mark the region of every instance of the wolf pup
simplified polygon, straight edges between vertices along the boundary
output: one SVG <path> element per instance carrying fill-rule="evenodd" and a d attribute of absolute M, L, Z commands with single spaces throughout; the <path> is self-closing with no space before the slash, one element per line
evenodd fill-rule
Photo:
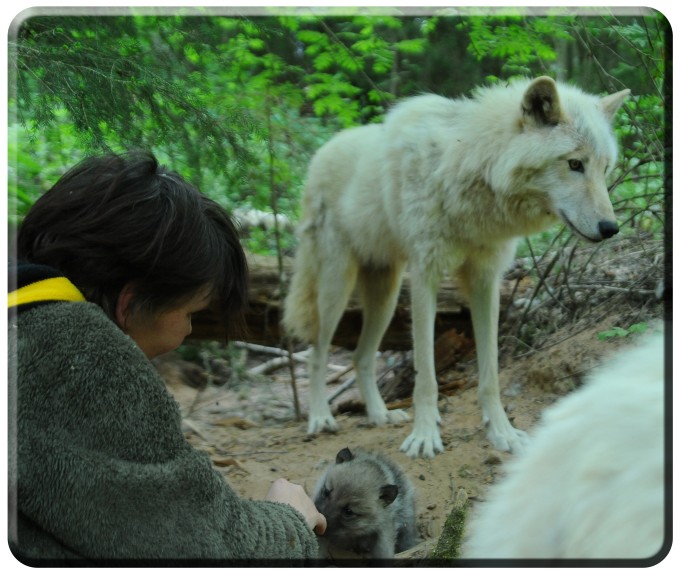
<path fill-rule="evenodd" d="M 325 558 L 347 558 L 386 559 L 393 558 L 395 553 L 408 549 L 417 543 L 417 534 L 415 520 L 415 490 L 406 475 L 393 463 L 383 456 L 359 449 L 353 452 L 346 447 L 338 452 L 335 463 L 324 472 L 317 483 L 313 496 L 316 507 L 327 518 L 327 528 L 325 534 L 319 537 L 320 555 Z"/>
<path fill-rule="evenodd" d="M 318 151 L 310 163 L 302 203 L 302 214 L 292 279 L 284 309 L 284 326 L 288 333 L 312 344 L 308 433 L 338 430 L 326 397 L 325 382 L 329 347 L 352 291 L 356 288 L 362 307 L 363 324 L 354 359 L 358 387 L 365 402 L 369 421 L 377 425 L 407 421 L 408 415 L 400 410 L 388 410 L 376 386 L 375 355 L 395 308 L 404 270 L 410 268 L 415 377 L 413 430 L 400 447 L 409 457 L 431 457 L 444 450 L 439 431 L 433 336 L 437 290 L 441 277 L 448 270 L 468 296 L 478 360 L 478 397 L 489 440 L 498 450 L 520 451 L 527 445 L 528 435 L 511 424 L 502 405 L 499 388 L 497 347 L 500 282 L 513 259 L 518 238 L 545 230 L 560 220 L 584 241 L 599 242 L 619 232 L 606 181 L 616 166 L 617 144 L 610 124 L 630 90 L 599 97 L 545 76 L 481 89 L 471 98 L 450 99 L 430 94 L 408 98 L 389 111 L 383 124 L 364 125 L 338 133 Z"/>

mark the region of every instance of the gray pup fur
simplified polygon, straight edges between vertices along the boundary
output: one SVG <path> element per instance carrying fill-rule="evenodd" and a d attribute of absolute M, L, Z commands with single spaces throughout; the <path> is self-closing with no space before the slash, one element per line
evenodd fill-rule
<path fill-rule="evenodd" d="M 326 469 L 317 482 L 313 497 L 316 507 L 327 518 L 327 531 L 319 539 L 321 556 L 325 558 L 353 558 L 386 559 L 393 558 L 395 553 L 408 549 L 418 543 L 415 519 L 415 492 L 413 486 L 401 469 L 388 459 L 378 454 L 360 449 L 354 451 L 344 448 L 338 452 L 335 463 Z"/>

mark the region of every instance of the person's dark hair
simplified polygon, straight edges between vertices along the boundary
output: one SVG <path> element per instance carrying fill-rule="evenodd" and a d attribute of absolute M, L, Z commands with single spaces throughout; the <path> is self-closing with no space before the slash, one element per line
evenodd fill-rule
<path fill-rule="evenodd" d="M 134 302 L 130 310 L 151 314 L 180 305 L 207 285 L 212 285 L 214 299 L 228 336 L 240 331 L 247 299 L 247 262 L 234 225 L 227 212 L 215 202 L 205 196 L 180 176 L 161 167 L 154 156 L 147 152 L 133 152 L 121 155 L 113 154 L 86 159 L 67 172 L 31 208 L 20 227 L 17 237 L 17 255 L 20 260 L 52 266 L 61 271 L 83 294 L 87 300 L 100 305 L 110 318 L 115 321 L 116 302 L 124 284 L 133 283 L 135 288 Z"/>

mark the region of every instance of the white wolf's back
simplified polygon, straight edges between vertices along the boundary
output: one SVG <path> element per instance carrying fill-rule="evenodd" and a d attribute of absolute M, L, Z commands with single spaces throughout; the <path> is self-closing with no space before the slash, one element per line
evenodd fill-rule
<path fill-rule="evenodd" d="M 283 324 L 288 334 L 305 341 L 314 342 L 318 334 L 319 318 L 317 305 L 319 269 L 323 263 L 330 264 L 344 255 L 360 254 L 362 245 L 376 241 L 367 235 L 376 225 L 380 211 L 371 206 L 370 197 L 375 202 L 375 196 L 365 192 L 358 192 L 353 204 L 348 189 L 352 187 L 354 179 L 360 177 L 360 166 L 368 158 L 367 170 L 370 176 L 378 176 L 372 168 L 371 158 L 381 150 L 382 125 L 368 125 L 345 130 L 336 134 L 315 153 L 309 165 L 302 199 L 301 218 L 297 229 L 298 243 L 290 286 L 285 302 Z M 379 165 L 379 158 L 373 161 Z M 338 273 L 343 271 L 341 264 Z"/>

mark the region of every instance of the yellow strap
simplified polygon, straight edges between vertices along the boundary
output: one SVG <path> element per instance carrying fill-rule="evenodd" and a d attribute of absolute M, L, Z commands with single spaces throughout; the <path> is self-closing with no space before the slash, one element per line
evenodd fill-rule
<path fill-rule="evenodd" d="M 86 300 L 79 290 L 65 277 L 55 277 L 32 283 L 14 291 L 8 293 L 8 308 L 23 304 L 44 301 L 68 301 L 81 302 Z"/>

